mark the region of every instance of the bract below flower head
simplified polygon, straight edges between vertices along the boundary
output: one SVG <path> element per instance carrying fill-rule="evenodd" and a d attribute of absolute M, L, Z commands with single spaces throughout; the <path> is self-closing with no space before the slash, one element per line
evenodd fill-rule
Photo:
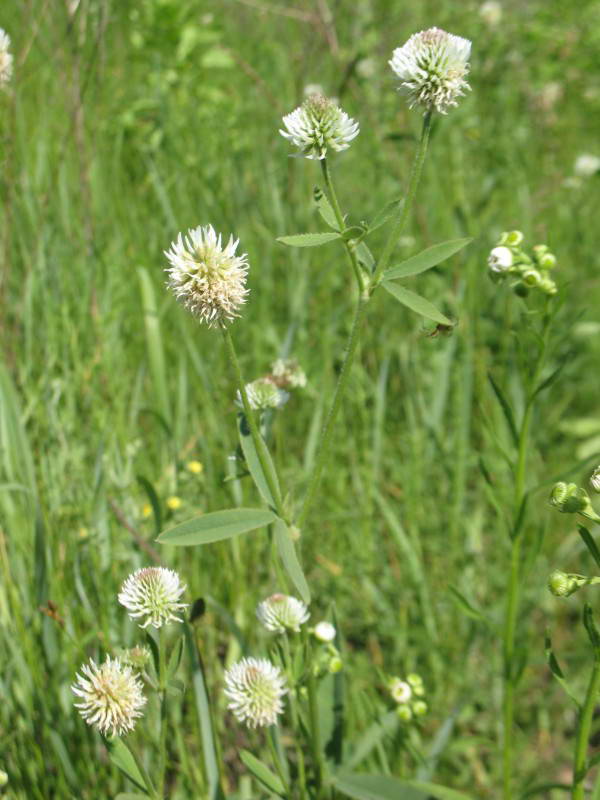
<path fill-rule="evenodd" d="M 259 604 L 256 609 L 257 617 L 267 630 L 278 633 L 289 631 L 299 632 L 301 625 L 307 621 L 310 615 L 306 606 L 303 602 L 294 597 L 275 593 Z"/>
<path fill-rule="evenodd" d="M 7 85 L 11 79 L 13 68 L 13 57 L 10 51 L 10 36 L 0 27 L 0 87 Z"/>
<path fill-rule="evenodd" d="M 216 233 L 212 225 L 188 230 L 187 236 L 183 237 L 181 232 L 165 254 L 170 264 L 166 271 L 168 275 L 168 285 L 178 300 L 190 311 L 211 327 L 228 322 L 239 316 L 238 310 L 245 302 L 249 291 L 246 287 L 248 265 L 247 254 L 235 255 L 239 241 L 231 236 L 227 244 L 223 246 L 221 235 Z"/>
<path fill-rule="evenodd" d="M 350 142 L 359 134 L 359 124 L 351 118 L 329 99 L 320 94 L 315 94 L 308 97 L 302 105 L 289 114 L 283 117 L 284 130 L 280 129 L 280 134 L 294 144 L 306 158 L 322 160 L 326 157 L 328 149 L 339 152 L 345 150 L 350 146 Z"/>
<path fill-rule="evenodd" d="M 126 579 L 118 596 L 118 601 L 128 610 L 130 618 L 143 621 L 138 623 L 143 629 L 151 625 L 157 629 L 171 621 L 182 622 L 181 618 L 177 616 L 178 612 L 188 606 L 178 601 L 187 587 L 181 584 L 178 574 L 174 571 L 161 567 L 148 567 L 137 570 Z"/>
<path fill-rule="evenodd" d="M 225 674 L 225 685 L 224 692 L 229 700 L 228 708 L 240 722 L 244 722 L 251 728 L 274 725 L 283 710 L 282 698 L 287 692 L 284 679 L 279 668 L 266 659 L 245 658 L 232 666 Z"/>
<path fill-rule="evenodd" d="M 92 660 L 87 664 L 82 666 L 81 671 L 71 689 L 80 700 L 75 705 L 86 722 L 97 727 L 102 734 L 122 735 L 134 729 L 137 718 L 143 715 L 141 710 L 147 701 L 142 692 L 142 683 L 129 666 L 124 666 L 119 659 L 108 658 L 100 667 Z"/>
<path fill-rule="evenodd" d="M 436 111 L 445 115 L 450 107 L 458 105 L 458 98 L 471 88 L 465 78 L 469 71 L 470 41 L 434 27 L 411 36 L 403 46 L 395 49 L 389 64 L 400 80 L 400 90 L 408 96 L 409 107 L 420 106 L 427 112 Z"/>

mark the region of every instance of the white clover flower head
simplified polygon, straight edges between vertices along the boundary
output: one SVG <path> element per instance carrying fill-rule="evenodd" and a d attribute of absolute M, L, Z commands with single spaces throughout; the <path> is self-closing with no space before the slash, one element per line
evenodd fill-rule
<path fill-rule="evenodd" d="M 599 172 L 600 172 L 600 157 L 590 154 L 582 154 L 577 157 L 574 166 L 574 171 L 577 176 L 584 177 L 590 177 Z"/>
<path fill-rule="evenodd" d="M 118 602 L 128 610 L 130 618 L 143 621 L 138 623 L 141 628 L 145 628 L 151 625 L 157 629 L 171 621 L 183 622 L 177 614 L 180 610 L 186 608 L 188 604 L 178 602 L 187 586 L 181 584 L 178 574 L 174 571 L 163 567 L 147 567 L 139 569 L 128 577 L 125 581 L 118 596 Z"/>
<path fill-rule="evenodd" d="M 167 284 L 179 301 L 190 311 L 211 327 L 230 322 L 239 315 L 238 310 L 246 302 L 248 291 L 246 284 L 248 264 L 247 254 L 235 255 L 239 241 L 230 236 L 228 243 L 223 246 L 221 235 L 216 233 L 211 225 L 190 229 L 185 237 L 180 234 L 165 254 L 170 264 L 166 269 L 168 280 Z"/>
<path fill-rule="evenodd" d="M 395 702 L 401 704 L 407 704 L 412 697 L 413 691 L 409 683 L 398 678 L 394 678 L 390 680 L 389 689 L 390 693 Z"/>
<path fill-rule="evenodd" d="M 436 111 L 445 115 L 450 107 L 458 105 L 457 99 L 471 88 L 464 78 L 468 73 L 471 42 L 461 37 L 453 35 L 435 27 L 411 36 L 403 46 L 395 49 L 389 64 L 400 80 L 400 90 L 407 95 L 410 109 L 418 104 L 427 112 Z"/>
<path fill-rule="evenodd" d="M 13 67 L 13 57 L 10 51 L 10 36 L 0 27 L 0 87 L 6 86 L 10 81 L 12 77 Z"/>
<path fill-rule="evenodd" d="M 491 27 L 498 25 L 502 17 L 502 5 L 494 0 L 488 0 L 482 4 L 479 9 L 479 15 L 484 22 Z"/>
<path fill-rule="evenodd" d="M 501 273 L 510 269 L 513 264 L 513 255 L 510 249 L 504 246 L 499 246 L 492 249 L 488 258 L 488 266 L 492 272 Z"/>
<path fill-rule="evenodd" d="M 600 466 L 597 466 L 594 470 L 590 478 L 590 483 L 592 487 L 595 491 L 600 493 Z"/>
<path fill-rule="evenodd" d="M 306 374 L 295 359 L 278 359 L 271 364 L 272 377 L 278 385 L 283 388 L 304 388 L 307 383 Z"/>
<path fill-rule="evenodd" d="M 142 716 L 141 710 L 146 702 L 142 689 L 142 683 L 129 666 L 124 666 L 119 659 L 107 658 L 100 667 L 92 660 L 81 667 L 81 671 L 71 689 L 80 700 L 75 705 L 86 722 L 97 727 L 102 734 L 122 735 L 130 731 L 135 727 L 136 719 Z"/>
<path fill-rule="evenodd" d="M 301 625 L 308 620 L 310 615 L 306 605 L 295 597 L 282 594 L 274 594 L 257 605 L 256 613 L 259 620 L 267 630 L 277 633 L 284 633 L 288 631 L 299 632 Z"/>
<path fill-rule="evenodd" d="M 279 409 L 289 400 L 289 394 L 281 389 L 277 385 L 269 375 L 255 380 L 245 385 L 245 388 L 249 404 L 253 410 L 263 411 L 269 409 Z M 242 408 L 243 404 L 239 389 L 236 395 L 236 404 Z"/>
<path fill-rule="evenodd" d="M 283 710 L 282 698 L 287 692 L 284 678 L 279 668 L 266 659 L 244 658 L 226 671 L 224 693 L 229 700 L 228 708 L 240 722 L 244 722 L 251 728 L 274 725 Z"/>
<path fill-rule="evenodd" d="M 313 94 L 306 99 L 302 105 L 289 114 L 283 117 L 284 130 L 280 129 L 280 134 L 297 146 L 305 157 L 311 159 L 325 159 L 328 149 L 340 152 L 350 147 L 350 143 L 359 133 L 359 124 L 342 111 L 333 101 L 320 94 Z"/>
<path fill-rule="evenodd" d="M 321 621 L 314 627 L 314 636 L 320 641 L 324 643 L 329 643 L 333 642 L 336 636 L 336 629 L 332 624 L 326 621 Z"/>

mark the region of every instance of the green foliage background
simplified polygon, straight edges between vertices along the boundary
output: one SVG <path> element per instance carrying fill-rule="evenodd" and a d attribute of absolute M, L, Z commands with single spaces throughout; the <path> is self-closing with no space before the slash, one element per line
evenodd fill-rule
<path fill-rule="evenodd" d="M 343 207 L 353 220 L 367 219 L 404 188 L 421 120 L 396 92 L 387 58 L 411 33 L 435 25 L 473 40 L 471 95 L 437 125 L 402 257 L 442 240 L 473 235 L 473 245 L 413 284 L 458 323 L 452 337 L 438 336 L 382 292 L 373 305 L 319 502 L 302 536 L 301 553 L 314 596 L 313 620 L 336 606 L 351 696 L 347 734 L 354 741 L 390 706 L 383 676 L 418 670 L 427 684 L 430 713 L 411 741 L 426 760 L 411 757 L 389 736 L 360 767 L 435 780 L 483 798 L 497 796 L 500 649 L 495 627 L 501 617 L 509 545 L 501 508 L 510 502 L 508 470 L 501 451 L 509 439 L 486 377 L 491 371 L 520 414 L 519 370 L 526 353 L 518 336 L 519 302 L 486 276 L 486 255 L 502 230 L 522 229 L 529 243 L 546 242 L 556 254 L 564 306 L 553 334 L 561 378 L 540 400 L 529 473 L 537 533 L 531 540 L 522 643 L 531 660 L 519 688 L 517 742 L 520 786 L 568 781 L 574 714 L 544 665 L 543 634 L 547 625 L 577 687 L 585 681 L 588 649 L 577 622 L 579 597 L 560 604 L 544 588 L 549 569 L 586 563 L 571 522 L 546 510 L 547 487 L 560 476 L 584 482 L 600 450 L 598 406 L 598 177 L 572 180 L 574 159 L 582 152 L 599 154 L 600 96 L 597 55 L 600 48 L 600 2 L 504 2 L 502 23 L 490 28 L 473 2 L 354 0 L 285 3 L 280 0 L 3 0 L 0 24 L 13 37 L 14 83 L 0 98 L 1 290 L 2 361 L 0 376 L 0 768 L 8 772 L 11 799 L 112 797 L 124 787 L 99 738 L 74 712 L 69 686 L 82 661 L 140 638 L 114 598 L 128 572 L 157 558 L 182 573 L 192 598 L 205 597 L 208 611 L 196 625 L 232 793 L 255 796 L 236 754 L 240 743 L 260 751 L 260 735 L 247 737 L 225 712 L 220 689 L 223 667 L 247 645 L 235 635 L 241 628 L 255 653 L 266 643 L 253 619 L 256 602 L 279 587 L 269 565 L 265 532 L 197 550 L 162 548 L 152 540 L 167 523 L 257 498 L 249 481 L 227 481 L 236 444 L 234 389 L 218 334 L 197 326 L 164 290 L 164 251 L 180 230 L 210 222 L 223 233 L 234 232 L 250 259 L 250 301 L 233 329 L 248 380 L 261 374 L 285 350 L 300 359 L 310 384 L 277 418 L 275 455 L 294 504 L 300 500 L 322 415 L 336 378 L 353 303 L 353 284 L 341 249 L 290 250 L 274 242 L 280 234 L 320 229 L 310 198 L 320 176 L 317 163 L 295 158 L 277 131 L 282 116 L 301 102 L 305 85 L 319 82 L 361 125 L 361 135 L 332 165 Z M 172 798 L 201 797 L 204 787 L 196 719 L 188 700 L 175 724 Z M 452 586 L 491 621 L 485 625 L 456 602 Z M 145 516 L 149 485 L 161 514 Z M 194 458 L 205 466 L 199 478 L 185 467 Z M 171 494 L 184 501 L 174 513 L 165 504 Z"/>

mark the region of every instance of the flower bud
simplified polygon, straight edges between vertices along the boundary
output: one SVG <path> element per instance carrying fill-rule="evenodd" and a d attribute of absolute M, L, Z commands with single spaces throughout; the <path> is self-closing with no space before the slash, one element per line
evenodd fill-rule
<path fill-rule="evenodd" d="M 411 720 L 413 715 L 412 712 L 411 707 L 407 705 L 399 705 L 396 710 L 398 717 L 403 721 L 407 722 Z"/>
<path fill-rule="evenodd" d="M 524 238 L 522 231 L 514 230 L 509 232 L 505 232 L 501 235 L 500 242 L 501 245 L 506 245 L 510 247 L 516 247 L 521 244 Z"/>
<path fill-rule="evenodd" d="M 525 286 L 529 288 L 541 287 L 542 277 L 539 271 L 535 269 L 529 269 L 524 271 L 522 276 L 522 280 Z"/>
<path fill-rule="evenodd" d="M 412 696 L 413 691 L 409 683 L 402 680 L 396 677 L 391 679 L 389 685 L 389 690 L 392 697 L 399 704 L 403 705 L 409 702 Z"/>
<path fill-rule="evenodd" d="M 568 597 L 588 582 L 588 579 L 582 576 L 565 573 L 559 570 L 555 570 L 550 575 L 548 579 L 548 588 L 553 595 L 559 597 Z"/>
<path fill-rule="evenodd" d="M 590 483 L 592 487 L 595 491 L 600 493 L 600 466 L 597 466 L 594 470 L 590 479 Z"/>
<path fill-rule="evenodd" d="M 513 255 L 510 249 L 504 246 L 500 246 L 493 248 L 488 257 L 488 265 L 491 271 L 497 273 L 505 272 L 510 269 L 513 264 Z"/>
<path fill-rule="evenodd" d="M 343 662 L 339 656 L 334 656 L 329 660 L 328 670 L 331 674 L 335 674 L 340 672 L 343 668 Z"/>
<path fill-rule="evenodd" d="M 585 490 L 572 483 L 559 482 L 554 486 L 550 495 L 550 504 L 557 508 L 562 513 L 582 513 L 588 511 L 591 506 L 589 496 Z"/>
<path fill-rule="evenodd" d="M 326 643 L 332 642 L 335 638 L 336 634 L 336 629 L 332 624 L 326 621 L 321 621 L 314 627 L 314 636 L 320 641 Z"/>
<path fill-rule="evenodd" d="M 416 716 L 422 716 L 426 714 L 428 710 L 427 704 L 423 700 L 419 700 L 414 702 L 412 707 L 413 711 Z"/>
<path fill-rule="evenodd" d="M 538 262 L 541 268 L 546 269 L 551 269 L 555 267 L 557 262 L 556 257 L 552 252 L 546 252 L 545 254 L 538 258 Z"/>

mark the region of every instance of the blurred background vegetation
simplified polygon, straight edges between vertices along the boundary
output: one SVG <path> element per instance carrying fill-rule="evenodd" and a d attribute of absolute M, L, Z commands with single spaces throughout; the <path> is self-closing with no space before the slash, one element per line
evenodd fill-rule
<path fill-rule="evenodd" d="M 520 412 L 520 301 L 487 278 L 486 256 L 502 230 L 522 229 L 529 245 L 545 241 L 557 255 L 562 307 L 555 327 L 553 368 L 564 362 L 560 380 L 540 400 L 530 464 L 532 535 L 521 641 L 530 654 L 517 701 L 519 786 L 568 781 L 575 714 L 545 667 L 545 627 L 576 686 L 584 684 L 590 652 L 578 621 L 580 596 L 559 604 L 545 589 L 551 568 L 588 565 L 571 518 L 561 519 L 547 509 L 548 485 L 560 476 L 585 481 L 600 451 L 598 396 L 600 257 L 597 220 L 600 177 L 576 175 L 573 163 L 582 152 L 600 156 L 600 2 L 504 1 L 496 23 L 472 0 L 314 0 L 2 0 L 0 22 L 13 41 L 14 81 L 0 99 L 0 274 L 2 346 L 0 372 L 0 768 L 9 774 L 8 796 L 16 799 L 113 797 L 123 786 L 98 736 L 75 714 L 69 687 L 82 661 L 138 640 L 137 630 L 116 605 L 117 588 L 132 569 L 156 561 L 177 569 L 207 610 L 195 626 L 213 697 L 230 792 L 257 798 L 235 754 L 243 734 L 225 713 L 220 690 L 223 669 L 248 643 L 258 653 L 265 640 L 252 619 L 256 602 L 279 587 L 265 555 L 269 544 L 265 532 L 197 550 L 163 549 L 152 540 L 168 523 L 256 498 L 249 480 L 230 480 L 236 443 L 234 388 L 217 333 L 197 326 L 164 290 L 164 251 L 180 230 L 205 223 L 238 237 L 250 260 L 250 301 L 233 329 L 248 380 L 265 373 L 274 357 L 287 352 L 299 359 L 310 381 L 275 420 L 275 455 L 294 504 L 300 500 L 324 408 L 335 384 L 355 291 L 342 253 L 335 248 L 290 251 L 274 241 L 281 234 L 320 229 L 310 198 L 321 177 L 316 163 L 294 158 L 278 131 L 281 116 L 302 102 L 306 85 L 319 84 L 362 124 L 359 138 L 332 163 L 342 206 L 354 221 L 370 218 L 405 186 L 421 119 L 397 93 L 387 59 L 411 33 L 434 25 L 473 40 L 470 95 L 448 117 L 437 120 L 421 189 L 400 256 L 460 235 L 475 237 L 472 246 L 413 284 L 458 323 L 451 336 L 440 335 L 385 295 L 372 305 L 359 361 L 340 421 L 322 495 L 301 540 L 302 559 L 313 591 L 315 621 L 335 603 L 351 696 L 346 733 L 354 741 L 390 708 L 384 675 L 418 671 L 425 679 L 430 711 L 422 725 L 406 734 L 412 755 L 396 733 L 382 738 L 360 766 L 396 775 L 420 775 L 485 798 L 497 796 L 501 658 L 495 625 L 502 617 L 509 540 L 499 511 L 511 485 L 502 448 L 508 437 L 488 382 L 490 371 Z M 205 786 L 193 703 L 189 698 L 177 714 L 171 797 L 201 797 Z M 204 465 L 201 474 L 187 468 L 194 459 Z"/>

